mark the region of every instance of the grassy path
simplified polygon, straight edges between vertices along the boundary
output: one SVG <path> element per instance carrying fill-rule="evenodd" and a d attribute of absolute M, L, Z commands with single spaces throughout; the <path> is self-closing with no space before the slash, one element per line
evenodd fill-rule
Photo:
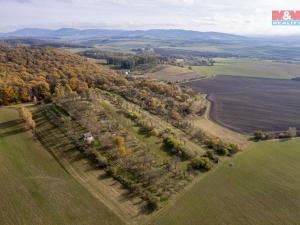
<path fill-rule="evenodd" d="M 204 115 L 205 116 L 192 118 L 191 120 L 194 126 L 203 130 L 207 132 L 207 133 L 220 138 L 223 140 L 228 142 L 237 144 L 243 148 L 246 148 L 249 144 L 247 137 L 241 134 L 231 130 L 217 123 L 210 119 L 210 116 L 212 104 L 210 101 L 207 101 L 207 109 Z"/>
<path fill-rule="evenodd" d="M 38 142 L 33 140 L 32 135 L 28 132 L 23 131 L 23 123 L 19 120 L 17 111 L 11 108 L 3 107 L 0 110 L 0 184 L 1 188 L 0 195 L 0 224 L 7 225 L 73 225 L 92 224 L 119 225 L 123 223 L 115 215 L 96 199 L 79 184 L 67 173 L 62 168 L 57 162 Z"/>

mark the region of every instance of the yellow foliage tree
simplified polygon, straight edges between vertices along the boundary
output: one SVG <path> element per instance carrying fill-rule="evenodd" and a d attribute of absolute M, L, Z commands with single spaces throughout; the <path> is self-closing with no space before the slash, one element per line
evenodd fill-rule
<path fill-rule="evenodd" d="M 33 131 L 36 127 L 36 124 L 34 120 L 32 118 L 32 114 L 27 108 L 23 107 L 21 107 L 20 112 L 20 116 L 25 123 L 26 125 L 27 130 L 28 129 L 32 129 Z"/>
<path fill-rule="evenodd" d="M 115 140 L 117 146 L 118 152 L 119 154 L 123 156 L 128 154 L 129 152 L 129 150 L 125 147 L 124 138 L 120 136 L 117 136 Z"/>

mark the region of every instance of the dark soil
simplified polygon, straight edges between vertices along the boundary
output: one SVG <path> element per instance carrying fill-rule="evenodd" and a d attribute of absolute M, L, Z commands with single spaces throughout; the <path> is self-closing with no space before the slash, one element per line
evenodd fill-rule
<path fill-rule="evenodd" d="M 290 127 L 297 127 L 298 131 L 300 128 L 300 82 L 293 80 L 265 79 L 234 76 L 224 76 L 220 75 L 213 78 L 194 81 L 184 84 L 197 90 L 208 94 L 208 99 L 212 101 L 213 105 L 211 112 L 211 118 L 220 124 L 233 130 L 243 133 L 250 133 L 257 130 L 270 131 L 286 131 Z"/>

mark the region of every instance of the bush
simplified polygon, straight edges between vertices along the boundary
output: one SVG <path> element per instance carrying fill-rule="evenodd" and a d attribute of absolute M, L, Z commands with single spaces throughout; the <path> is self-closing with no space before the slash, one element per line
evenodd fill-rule
<path fill-rule="evenodd" d="M 224 156 L 229 155 L 229 149 L 228 151 L 227 146 L 223 145 L 219 145 L 216 149 L 217 150 L 215 150 L 218 155 Z"/>
<path fill-rule="evenodd" d="M 149 135 L 150 133 L 151 135 L 151 133 L 154 128 L 150 123 L 143 120 L 141 121 L 139 121 L 139 126 L 141 127 L 140 130 L 141 133 Z"/>
<path fill-rule="evenodd" d="M 184 147 L 179 140 L 176 139 L 172 136 L 166 136 L 163 140 L 165 148 L 171 153 L 173 154 L 177 154 L 179 156 L 184 159 L 190 159 L 194 157 L 195 157 L 196 153 L 190 149 Z"/>
<path fill-rule="evenodd" d="M 228 150 L 230 155 L 233 155 L 241 151 L 240 147 L 238 145 L 234 144 L 230 143 L 232 144 L 229 144 L 227 148 Z"/>
<path fill-rule="evenodd" d="M 154 211 L 158 209 L 159 207 L 159 199 L 156 197 L 152 197 L 148 199 L 147 206 L 149 210 Z"/>
<path fill-rule="evenodd" d="M 136 186 L 136 182 L 134 178 L 131 173 L 129 173 L 123 169 L 117 166 L 113 165 L 106 167 L 105 171 L 108 175 L 112 177 L 123 185 L 129 190 L 132 192 L 135 190 Z"/>
<path fill-rule="evenodd" d="M 165 146 L 169 149 L 175 149 L 179 147 L 180 143 L 178 140 L 171 136 L 166 136 L 168 137 L 165 137 L 163 141 Z"/>
<path fill-rule="evenodd" d="M 207 151 L 206 154 L 207 157 L 215 163 L 218 163 L 219 162 L 219 158 L 211 151 Z"/>
<path fill-rule="evenodd" d="M 154 128 L 151 132 L 152 137 L 153 136 L 160 137 L 161 136 L 161 132 L 156 128 Z"/>
<path fill-rule="evenodd" d="M 204 157 L 196 157 L 198 158 L 194 158 L 191 162 L 190 165 L 191 165 L 193 169 L 204 171 L 208 171 L 212 169 L 213 167 L 213 165 L 209 159 Z"/>
<path fill-rule="evenodd" d="M 184 159 L 190 159 L 195 157 L 196 155 L 197 154 L 193 151 L 189 149 L 184 147 L 181 145 L 180 145 L 178 149 L 179 153 L 180 151 L 180 156 Z"/>
<path fill-rule="evenodd" d="M 98 153 L 97 157 L 98 165 L 100 168 L 106 168 L 104 167 L 108 166 L 108 162 L 107 158 L 103 156 Z"/>
<path fill-rule="evenodd" d="M 127 117 L 133 120 L 136 120 L 140 118 L 142 116 L 140 114 L 136 112 L 129 111 L 125 113 Z"/>
<path fill-rule="evenodd" d="M 216 138 L 208 136 L 206 136 L 204 140 L 204 143 L 208 148 L 215 149 L 219 142 L 220 141 Z"/>
<path fill-rule="evenodd" d="M 212 147 L 216 152 L 217 154 L 222 155 L 226 155 L 226 149 L 227 151 L 226 144 L 221 141 L 222 140 L 217 139 L 213 142 Z"/>
<path fill-rule="evenodd" d="M 270 136 L 267 132 L 259 131 L 255 131 L 253 135 L 253 138 L 255 141 L 266 140 L 270 138 Z"/>

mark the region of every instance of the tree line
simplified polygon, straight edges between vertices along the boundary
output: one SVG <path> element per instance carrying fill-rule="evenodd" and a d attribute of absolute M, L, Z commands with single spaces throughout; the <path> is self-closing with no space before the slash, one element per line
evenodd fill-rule
<path fill-rule="evenodd" d="M 106 64 L 109 65 L 113 65 L 117 67 L 119 69 L 123 69 L 132 70 L 141 65 L 150 64 L 154 65 L 156 64 L 160 64 L 164 63 L 168 61 L 168 57 L 161 57 L 152 53 L 137 54 L 137 55 L 133 54 L 129 54 L 113 52 L 97 50 L 89 50 L 78 53 L 82 56 L 95 59 L 101 59 L 106 60 Z"/>

